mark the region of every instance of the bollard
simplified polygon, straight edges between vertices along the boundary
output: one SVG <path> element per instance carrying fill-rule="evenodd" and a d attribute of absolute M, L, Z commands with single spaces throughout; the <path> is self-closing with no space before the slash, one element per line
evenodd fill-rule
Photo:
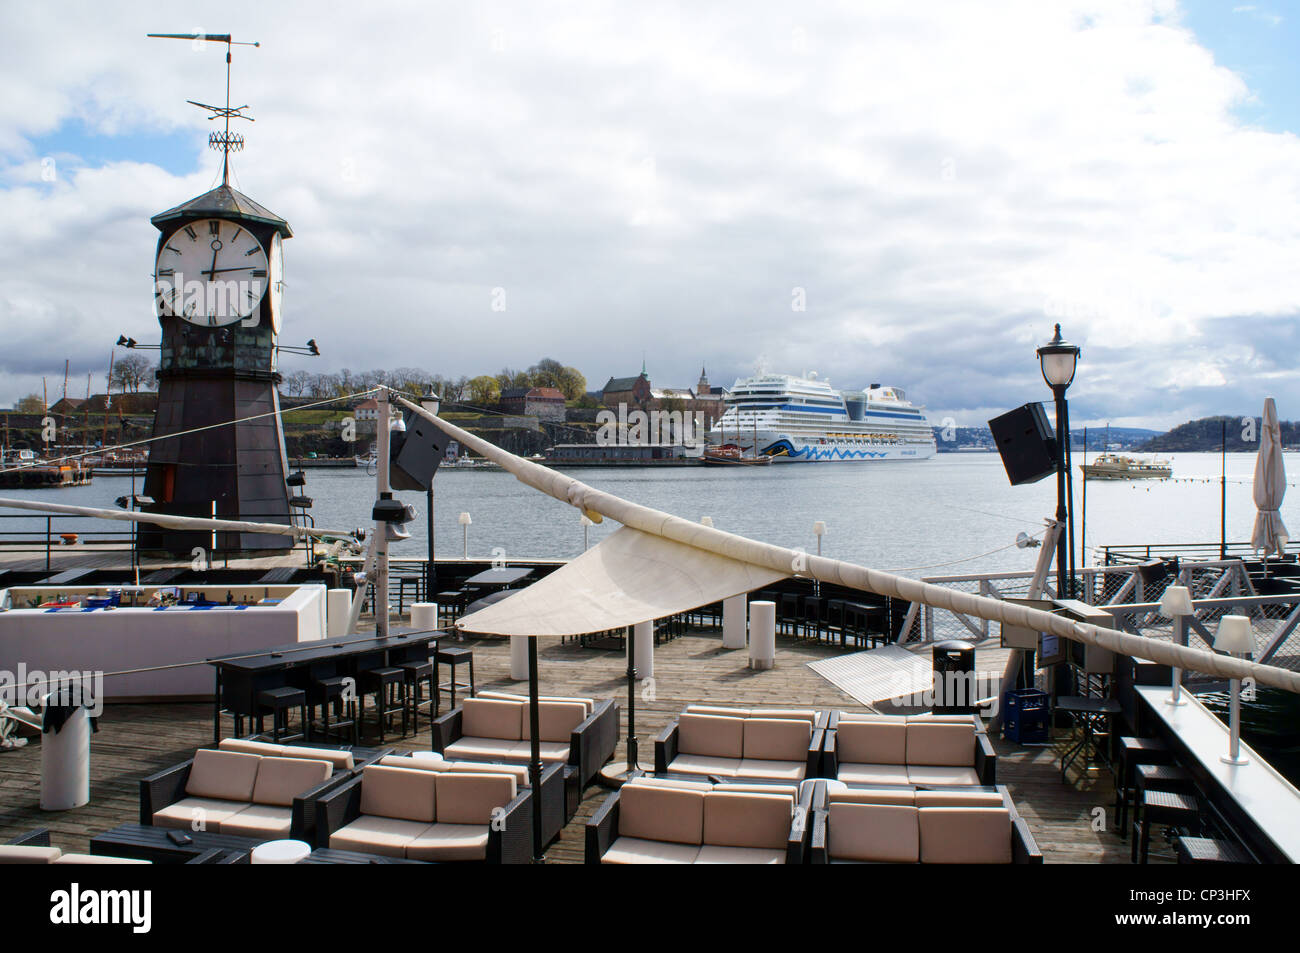
<path fill-rule="evenodd" d="M 750 631 L 749 668 L 757 670 L 770 669 L 774 667 L 775 657 L 775 634 L 776 630 L 775 603 L 770 601 L 756 601 L 750 604 Z"/>

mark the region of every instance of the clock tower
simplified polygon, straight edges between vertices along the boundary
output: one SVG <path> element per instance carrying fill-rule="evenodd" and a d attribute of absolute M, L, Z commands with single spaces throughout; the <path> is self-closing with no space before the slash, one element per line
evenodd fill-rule
<path fill-rule="evenodd" d="M 227 43 L 227 106 L 206 108 L 225 123 L 225 131 L 211 133 L 210 144 L 222 152 L 222 183 L 217 188 L 151 218 L 160 233 L 155 254 L 155 307 L 161 330 L 158 401 L 143 494 L 154 501 L 143 507 L 148 512 L 283 524 L 292 523 L 283 432 L 279 413 L 277 355 L 283 285 L 282 241 L 293 236 L 288 223 L 229 184 L 229 153 L 243 147 L 243 137 L 229 131 L 230 118 L 250 119 L 229 106 L 230 36 L 184 37 Z M 291 536 L 227 531 L 214 534 L 141 525 L 139 549 L 187 555 L 199 547 L 209 554 L 256 554 L 290 549 Z"/>

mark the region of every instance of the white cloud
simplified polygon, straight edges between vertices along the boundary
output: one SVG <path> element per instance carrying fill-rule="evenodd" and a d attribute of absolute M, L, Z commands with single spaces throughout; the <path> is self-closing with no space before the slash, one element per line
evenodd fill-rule
<path fill-rule="evenodd" d="M 438 373 L 483 373 L 550 355 L 582 368 L 593 387 L 646 361 L 657 384 L 689 385 L 705 362 L 715 382 L 749 370 L 759 353 L 773 370 L 815 368 L 845 387 L 893 380 L 936 411 L 972 423 L 987 409 L 1044 397 L 1033 353 L 1057 320 L 1084 349 L 1072 419 L 1127 417 L 1161 422 L 1258 404 L 1263 383 L 1300 417 L 1298 376 L 1259 334 L 1281 333 L 1300 308 L 1300 141 L 1246 127 L 1232 113 L 1250 91 L 1183 27 L 1172 2 L 951 3 L 676 6 L 509 4 L 342 8 L 234 3 L 211 25 L 264 44 L 235 50 L 234 97 L 258 119 L 235 166 L 239 188 L 289 220 L 297 236 L 287 244 L 286 338 L 320 341 L 319 370 L 421 364 Z M 14 55 L 1 63 L 0 140 L 0 323 L 24 346 L 0 360 L 0 401 L 15 398 L 72 361 L 99 370 L 117 333 L 155 337 L 148 284 L 155 234 L 147 217 L 210 187 L 217 159 L 201 150 L 209 123 L 183 100 L 218 101 L 222 94 L 221 50 L 144 38 L 145 32 L 194 29 L 196 12 L 165 23 L 153 7 L 50 4 L 3 7 L 0 24 Z M 125 136 L 181 130 L 194 141 L 194 170 L 180 179 L 141 159 L 91 168 L 61 159 L 57 182 L 45 183 L 31 139 L 74 119 Z M 492 288 L 507 288 L 509 311 L 490 310 Z M 791 288 L 807 289 L 807 311 L 791 311 Z"/>

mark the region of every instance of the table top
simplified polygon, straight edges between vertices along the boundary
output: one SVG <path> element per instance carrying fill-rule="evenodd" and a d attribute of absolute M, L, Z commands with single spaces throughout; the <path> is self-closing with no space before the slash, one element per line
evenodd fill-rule
<path fill-rule="evenodd" d="M 225 671 L 266 671 L 318 662 L 330 659 L 426 644 L 440 638 L 443 633 L 435 631 L 393 635 L 383 638 L 340 637 L 271 647 L 260 652 L 209 658 L 208 663 Z"/>
<path fill-rule="evenodd" d="M 1105 699 L 1077 696 L 1062 696 L 1057 698 L 1056 707 L 1062 711 L 1095 714 L 1117 714 L 1122 710 L 1119 702 L 1113 699 Z"/>
<path fill-rule="evenodd" d="M 519 581 L 534 573 L 534 567 L 500 567 L 486 570 L 475 575 L 465 580 L 464 585 L 508 585 Z"/>

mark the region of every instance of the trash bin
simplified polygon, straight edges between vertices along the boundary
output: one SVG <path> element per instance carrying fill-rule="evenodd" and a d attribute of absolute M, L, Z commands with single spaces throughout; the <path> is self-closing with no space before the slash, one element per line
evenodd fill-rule
<path fill-rule="evenodd" d="M 958 639 L 935 643 L 932 648 L 933 698 L 932 711 L 937 714 L 966 714 L 976 712 L 976 687 L 974 683 L 975 659 L 975 647 L 969 643 Z"/>
<path fill-rule="evenodd" d="M 81 704 L 60 704 L 56 693 L 45 696 L 42 727 L 41 754 L 42 767 L 39 805 L 42 810 L 66 810 L 86 805 L 89 800 L 89 775 L 91 721 L 88 710 Z"/>

